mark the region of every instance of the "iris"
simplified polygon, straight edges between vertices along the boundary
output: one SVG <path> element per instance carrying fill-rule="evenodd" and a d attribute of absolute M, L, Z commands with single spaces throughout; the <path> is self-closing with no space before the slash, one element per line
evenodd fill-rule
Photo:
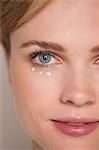
<path fill-rule="evenodd" d="M 51 55 L 49 54 L 42 54 L 39 56 L 39 60 L 43 63 L 49 63 L 51 59 Z"/>

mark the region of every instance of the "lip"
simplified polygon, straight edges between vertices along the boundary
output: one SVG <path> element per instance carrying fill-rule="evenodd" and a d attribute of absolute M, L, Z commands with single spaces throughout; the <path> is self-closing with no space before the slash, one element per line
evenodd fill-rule
<path fill-rule="evenodd" d="M 90 134 L 95 131 L 99 124 L 99 120 L 91 118 L 75 118 L 71 117 L 73 118 L 66 118 L 54 119 L 50 120 L 52 121 L 55 128 L 59 130 L 57 131 L 59 131 L 64 134 L 67 135 L 76 137 L 83 136 Z"/>

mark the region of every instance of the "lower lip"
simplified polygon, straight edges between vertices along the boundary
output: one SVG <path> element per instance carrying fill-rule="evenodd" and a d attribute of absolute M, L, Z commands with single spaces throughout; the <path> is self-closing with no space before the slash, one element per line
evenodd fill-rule
<path fill-rule="evenodd" d="M 56 128 L 64 134 L 67 135 L 76 137 L 83 136 L 87 135 L 91 133 L 97 128 L 98 124 L 98 122 L 85 124 L 84 125 L 80 125 L 76 126 L 77 125 L 73 126 L 75 125 L 70 125 L 60 122 L 53 121 L 54 124 Z"/>

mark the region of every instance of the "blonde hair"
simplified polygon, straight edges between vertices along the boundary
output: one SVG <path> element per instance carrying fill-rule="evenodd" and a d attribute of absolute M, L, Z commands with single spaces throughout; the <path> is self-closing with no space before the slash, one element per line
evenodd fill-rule
<path fill-rule="evenodd" d="M 0 3 L 1 7 L 0 5 L 0 29 L 1 33 L 0 35 L 0 39 L 5 48 L 7 55 L 9 55 L 10 51 L 9 34 L 17 28 L 31 19 L 36 12 L 40 10 L 41 7 L 45 6 L 45 4 L 49 1 L 47 0 L 1 0 Z"/>

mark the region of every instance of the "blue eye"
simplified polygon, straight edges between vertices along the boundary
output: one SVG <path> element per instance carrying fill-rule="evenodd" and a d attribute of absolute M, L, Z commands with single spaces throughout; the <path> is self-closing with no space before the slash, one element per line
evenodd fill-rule
<path fill-rule="evenodd" d="M 56 54 L 52 52 L 48 51 L 36 51 L 38 52 L 34 52 L 29 56 L 31 60 L 33 65 L 35 65 L 39 67 L 48 67 L 52 65 L 55 65 L 62 64 L 63 60 Z"/>
<path fill-rule="evenodd" d="M 40 62 L 44 63 L 45 64 L 49 63 L 51 59 L 52 56 L 49 54 L 40 54 L 39 57 Z"/>

